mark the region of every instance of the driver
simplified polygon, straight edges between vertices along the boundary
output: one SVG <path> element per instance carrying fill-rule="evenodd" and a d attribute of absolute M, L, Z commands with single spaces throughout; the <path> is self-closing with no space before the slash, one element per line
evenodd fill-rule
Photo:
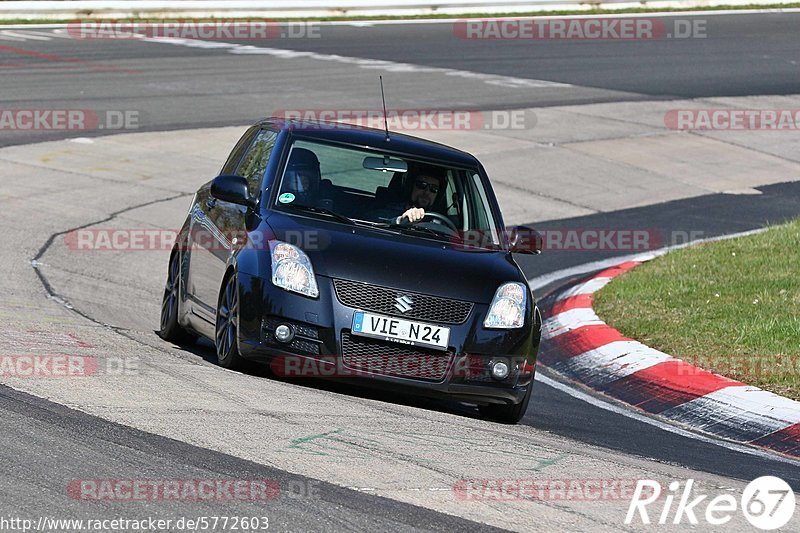
<path fill-rule="evenodd" d="M 410 198 L 405 211 L 396 219 L 396 223 L 400 223 L 405 219 L 412 223 L 422 220 L 425 216 L 425 208 L 431 209 L 434 204 L 439 194 L 443 192 L 445 181 L 445 176 L 443 171 L 435 167 L 425 166 L 420 169 L 411 185 Z"/>
<path fill-rule="evenodd" d="M 303 148 L 294 148 L 288 161 L 284 178 L 284 190 L 295 194 L 297 203 L 305 205 L 313 205 L 319 190 L 321 177 L 320 168 L 320 163 L 316 155 L 310 150 Z"/>

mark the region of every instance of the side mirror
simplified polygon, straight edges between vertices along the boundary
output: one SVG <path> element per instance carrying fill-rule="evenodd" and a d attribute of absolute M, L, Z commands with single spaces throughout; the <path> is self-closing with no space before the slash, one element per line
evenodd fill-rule
<path fill-rule="evenodd" d="M 220 175 L 212 180 L 210 191 L 211 195 L 216 199 L 244 206 L 251 208 L 255 207 L 255 199 L 250 196 L 246 179 L 240 176 L 232 175 Z"/>
<path fill-rule="evenodd" d="M 531 228 L 524 226 L 515 226 L 510 229 L 509 238 L 510 251 L 513 253 L 532 254 L 540 254 L 543 249 L 543 239 L 541 234 L 537 231 Z"/>

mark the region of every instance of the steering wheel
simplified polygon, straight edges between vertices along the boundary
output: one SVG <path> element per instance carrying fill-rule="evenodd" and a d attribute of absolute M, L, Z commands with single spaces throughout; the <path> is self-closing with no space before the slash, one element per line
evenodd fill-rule
<path fill-rule="evenodd" d="M 455 232 L 459 232 L 455 225 L 450 219 L 443 215 L 435 212 L 427 212 L 421 220 L 416 222 L 417 223 L 424 221 L 426 219 L 432 219 L 437 220 L 441 222 Z"/>

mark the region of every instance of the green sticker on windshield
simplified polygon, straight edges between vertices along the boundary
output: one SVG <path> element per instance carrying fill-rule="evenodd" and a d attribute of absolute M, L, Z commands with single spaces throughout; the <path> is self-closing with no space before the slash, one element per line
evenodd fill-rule
<path fill-rule="evenodd" d="M 293 202 L 295 199 L 295 195 L 291 193 L 284 193 L 279 196 L 278 200 L 280 203 L 287 204 Z"/>

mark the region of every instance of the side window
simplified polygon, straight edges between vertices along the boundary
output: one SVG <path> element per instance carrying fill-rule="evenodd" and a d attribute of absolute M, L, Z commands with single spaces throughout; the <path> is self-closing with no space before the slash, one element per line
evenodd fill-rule
<path fill-rule="evenodd" d="M 448 171 L 447 184 L 445 191 L 447 195 L 445 199 L 447 207 L 446 215 L 453 217 L 459 215 L 459 210 L 460 206 L 457 201 L 457 199 L 460 195 L 458 194 L 459 190 L 456 185 L 456 182 L 453 175 L 453 171 Z"/>
<path fill-rule="evenodd" d="M 236 169 L 245 151 L 251 144 L 254 137 L 259 130 L 258 126 L 252 127 L 242 136 L 233 149 L 219 174 L 226 175 L 235 174 Z"/>
<path fill-rule="evenodd" d="M 463 215 L 466 211 L 466 200 L 461 181 L 452 169 L 448 174 L 448 181 L 447 192 L 448 196 L 446 200 L 448 207 L 446 214 L 462 229 L 468 229 L 465 227 L 466 219 Z M 458 173 L 463 175 L 463 172 Z"/>
<path fill-rule="evenodd" d="M 494 219 L 489 209 L 489 202 L 479 174 L 475 173 L 472 176 L 473 187 L 471 187 L 475 196 L 471 199 L 473 207 L 472 211 L 475 227 L 486 230 L 488 229 L 491 232 L 493 244 L 499 244 L 499 237 L 497 234 Z"/>
<path fill-rule="evenodd" d="M 257 195 L 271 154 L 277 138 L 277 133 L 269 130 L 260 130 L 256 136 L 252 144 L 242 160 L 237 170 L 236 174 L 245 178 L 248 182 L 248 188 L 251 195 Z"/>

